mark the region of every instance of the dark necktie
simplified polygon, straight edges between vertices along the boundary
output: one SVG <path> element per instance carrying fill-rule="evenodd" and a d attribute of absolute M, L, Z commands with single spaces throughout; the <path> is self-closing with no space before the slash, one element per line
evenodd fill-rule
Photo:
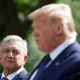
<path fill-rule="evenodd" d="M 44 72 L 46 68 L 46 66 L 49 62 L 51 60 L 49 55 L 48 55 L 46 56 L 45 56 L 43 60 L 39 66 L 38 69 L 38 71 L 33 80 L 38 80 L 38 79 Z"/>
<path fill-rule="evenodd" d="M 4 77 L 0 80 L 9 80 L 5 77 Z"/>

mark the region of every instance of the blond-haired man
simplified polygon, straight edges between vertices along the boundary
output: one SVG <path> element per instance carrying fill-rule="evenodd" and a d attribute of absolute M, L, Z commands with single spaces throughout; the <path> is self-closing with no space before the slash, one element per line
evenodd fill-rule
<path fill-rule="evenodd" d="M 30 80 L 80 80 L 80 46 L 78 42 L 76 40 L 76 36 L 77 34 L 74 27 L 74 24 L 70 7 L 66 4 L 48 4 L 50 5 L 46 5 L 28 15 L 28 18 L 33 20 L 33 25 L 32 23 L 33 30 L 33 34 L 35 37 L 35 39 L 38 45 L 38 48 L 42 51 L 47 53 L 46 57 L 44 57 L 40 63 L 32 73 L 29 79 Z"/>

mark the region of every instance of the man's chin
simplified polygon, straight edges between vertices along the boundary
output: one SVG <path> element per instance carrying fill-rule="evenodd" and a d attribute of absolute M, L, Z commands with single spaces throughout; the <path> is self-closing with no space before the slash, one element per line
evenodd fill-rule
<path fill-rule="evenodd" d="M 11 66 L 7 65 L 2 68 L 7 69 L 13 69 L 13 67 L 14 66 L 10 65 Z"/>

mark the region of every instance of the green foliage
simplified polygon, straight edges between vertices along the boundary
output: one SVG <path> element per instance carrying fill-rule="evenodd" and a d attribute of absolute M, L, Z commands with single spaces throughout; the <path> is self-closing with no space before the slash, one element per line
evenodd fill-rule
<path fill-rule="evenodd" d="M 2 66 L 0 64 L 0 74 L 2 71 Z"/>
<path fill-rule="evenodd" d="M 76 0 L 75 0 L 70 4 L 72 11 L 74 19 L 75 27 L 75 28 L 78 34 L 77 37 L 77 39 L 80 43 L 80 29 L 79 31 L 80 27 L 80 1 Z"/>
<path fill-rule="evenodd" d="M 28 41 L 27 39 L 28 43 L 28 54 L 29 58 L 25 65 L 26 69 L 30 72 L 34 69 L 41 59 L 43 57 L 44 53 L 38 50 L 37 45 L 35 41 L 35 39 L 32 35 L 31 33 L 28 37 Z"/>
<path fill-rule="evenodd" d="M 73 1 L 71 0 L 57 0 L 58 3 L 64 3 L 69 4 Z"/>

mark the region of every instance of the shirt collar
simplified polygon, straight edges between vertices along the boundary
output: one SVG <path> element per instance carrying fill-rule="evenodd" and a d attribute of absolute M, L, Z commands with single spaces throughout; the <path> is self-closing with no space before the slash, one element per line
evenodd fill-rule
<path fill-rule="evenodd" d="M 49 54 L 51 59 L 52 60 L 53 60 L 66 48 L 73 43 L 76 39 L 76 37 L 74 37 L 64 42 L 60 45 L 54 50 Z"/>
<path fill-rule="evenodd" d="M 15 72 L 11 74 L 6 77 L 7 78 L 10 80 L 11 80 L 18 74 L 25 69 L 24 68 L 23 65 L 20 69 Z M 1 79 L 4 77 L 5 77 L 5 76 L 3 71 Z"/>

